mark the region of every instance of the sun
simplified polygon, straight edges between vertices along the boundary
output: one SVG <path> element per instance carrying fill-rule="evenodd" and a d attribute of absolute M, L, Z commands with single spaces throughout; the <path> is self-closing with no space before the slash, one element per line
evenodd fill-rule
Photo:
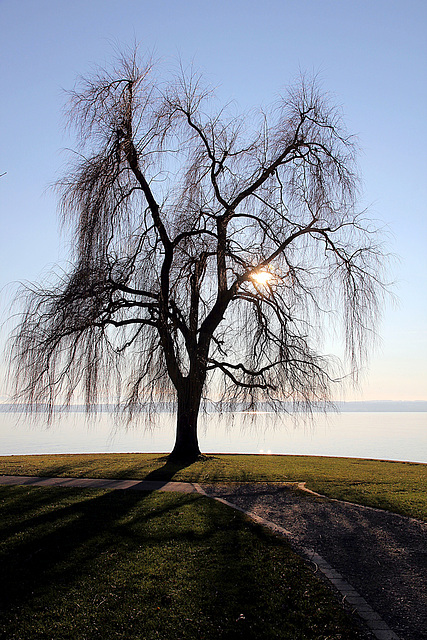
<path fill-rule="evenodd" d="M 251 278 L 256 284 L 264 286 L 268 284 L 273 278 L 274 277 L 270 272 L 261 270 L 251 274 Z"/>

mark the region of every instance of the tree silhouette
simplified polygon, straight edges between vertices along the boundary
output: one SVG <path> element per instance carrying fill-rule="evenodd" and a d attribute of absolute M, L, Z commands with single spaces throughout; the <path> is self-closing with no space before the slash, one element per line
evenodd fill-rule
<path fill-rule="evenodd" d="M 25 308 L 12 340 L 11 355 L 17 394 L 31 409 L 44 402 L 52 410 L 56 402 L 70 403 L 75 393 L 83 391 L 88 408 L 109 394 L 120 395 L 130 413 L 151 400 L 174 400 L 177 412 L 176 442 L 170 459 L 193 460 L 200 455 L 196 426 L 201 402 L 208 389 L 223 402 L 256 406 L 258 402 L 288 400 L 307 408 L 330 397 L 331 382 L 337 377 L 333 359 L 320 353 L 322 327 L 341 324 L 353 372 L 367 355 L 383 289 L 381 278 L 382 253 L 375 230 L 356 210 L 357 183 L 353 141 L 344 131 L 339 112 L 318 89 L 315 82 L 302 79 L 270 112 L 237 118 L 230 107 L 216 109 L 212 91 L 204 87 L 200 76 L 182 71 L 168 82 L 158 78 L 152 64 L 139 65 L 135 55 L 121 58 L 111 73 L 103 70 L 81 81 L 70 96 L 69 121 L 78 134 L 79 153 L 67 176 L 59 182 L 61 221 L 74 232 L 73 266 L 48 287 L 34 285 L 25 289 Z"/>

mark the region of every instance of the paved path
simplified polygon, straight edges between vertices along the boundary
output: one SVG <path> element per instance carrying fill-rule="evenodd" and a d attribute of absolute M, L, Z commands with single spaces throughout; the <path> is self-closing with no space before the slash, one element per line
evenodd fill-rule
<path fill-rule="evenodd" d="M 55 478 L 26 476 L 0 476 L 0 485 L 18 485 L 47 487 L 51 486 L 64 487 L 91 488 L 98 488 L 118 490 L 157 491 L 168 491 L 186 493 L 201 493 L 197 485 L 191 483 L 158 481 L 123 480 L 105 479 L 77 478 L 71 478 L 59 477 Z"/>
<path fill-rule="evenodd" d="M 274 523 L 278 528 L 303 555 L 311 558 L 366 620 L 372 620 L 371 629 L 376 629 L 375 637 L 379 639 L 427 640 L 427 523 L 380 510 L 308 494 L 282 485 L 238 484 L 232 485 L 202 485 L 208 495 L 219 497 L 260 518 Z M 382 623 L 374 613 L 378 614 L 386 624 Z"/>

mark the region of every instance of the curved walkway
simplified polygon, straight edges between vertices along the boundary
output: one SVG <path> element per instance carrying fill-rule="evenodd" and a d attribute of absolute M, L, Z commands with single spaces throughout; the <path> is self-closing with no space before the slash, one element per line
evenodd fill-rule
<path fill-rule="evenodd" d="M 188 493 L 204 493 L 242 511 L 286 537 L 297 551 L 310 560 L 336 587 L 347 601 L 364 618 L 377 640 L 427 640 L 427 523 L 380 510 L 331 499 L 284 485 L 272 484 L 199 485 L 195 483 L 78 478 L 49 478 L 22 476 L 0 476 L 0 485 L 52 486 L 150 491 L 176 491 Z"/>
<path fill-rule="evenodd" d="M 427 523 L 384 511 L 331 499 L 281 485 L 202 485 L 208 495 L 223 499 L 261 520 L 266 520 L 275 524 L 280 532 L 286 535 L 296 550 L 312 560 L 335 585 L 365 620 L 377 639 L 427 640 Z"/>
<path fill-rule="evenodd" d="M 200 493 L 200 488 L 192 483 L 145 480 L 126 480 L 104 479 L 80 478 L 56 477 L 16 476 L 8 476 L 4 475 L 0 477 L 0 485 L 18 485 L 48 487 L 50 486 L 61 487 L 94 488 L 121 490 L 156 491 L 168 491 L 186 493 Z"/>

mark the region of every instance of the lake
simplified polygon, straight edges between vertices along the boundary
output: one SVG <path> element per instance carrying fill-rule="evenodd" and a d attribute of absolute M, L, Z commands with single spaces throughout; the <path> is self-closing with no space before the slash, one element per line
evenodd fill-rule
<path fill-rule="evenodd" d="M 212 413 L 201 415 L 199 423 L 199 437 L 201 450 L 206 453 L 241 453 L 323 455 L 412 461 L 427 463 L 427 412 L 418 411 L 410 412 L 353 411 L 334 414 L 314 414 L 312 421 L 297 425 L 288 417 L 280 418 L 275 413 L 261 412 L 253 415 L 250 421 L 244 413 L 222 414 Z M 0 416 L 0 455 L 57 453 L 158 452 L 170 452 L 174 442 L 174 415 L 167 413 L 159 413 L 154 424 L 126 427 L 117 425 L 112 414 L 105 412 L 87 422 L 82 412 L 69 412 L 54 420 L 50 427 L 46 427 L 42 415 L 31 421 L 19 414 L 2 412 Z"/>

